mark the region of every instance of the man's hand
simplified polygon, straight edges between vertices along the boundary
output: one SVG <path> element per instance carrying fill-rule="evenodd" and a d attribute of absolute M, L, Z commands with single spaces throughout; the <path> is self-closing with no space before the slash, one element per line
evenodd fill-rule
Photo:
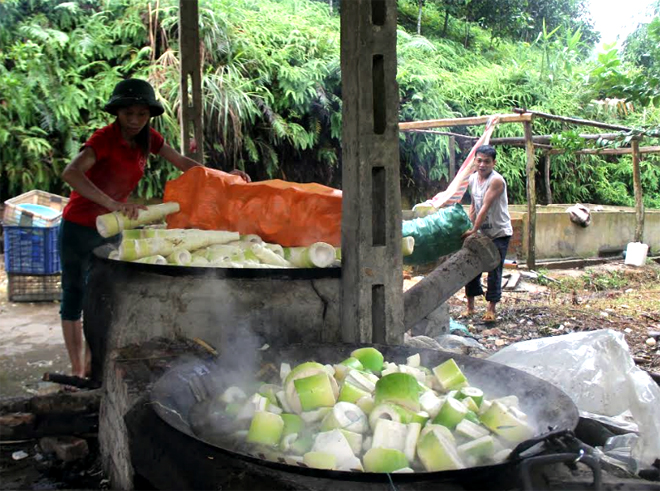
<path fill-rule="evenodd" d="M 243 171 L 242 171 L 238 169 L 234 169 L 233 171 L 229 172 L 229 174 L 236 175 L 242 178 L 248 183 L 252 182 L 251 181 L 251 179 L 249 175 Z"/>
<path fill-rule="evenodd" d="M 475 228 L 471 229 L 462 234 L 461 239 L 465 240 L 468 237 L 477 233 L 477 229 L 473 229 Z"/>
<path fill-rule="evenodd" d="M 110 207 L 110 211 L 117 211 L 121 213 L 130 219 L 137 219 L 139 212 L 139 210 L 148 208 L 144 205 L 128 203 L 115 202 L 115 204 Z"/>

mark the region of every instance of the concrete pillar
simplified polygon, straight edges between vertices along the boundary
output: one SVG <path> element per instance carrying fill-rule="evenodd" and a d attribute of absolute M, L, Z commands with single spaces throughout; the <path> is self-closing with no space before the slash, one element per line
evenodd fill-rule
<path fill-rule="evenodd" d="M 396 26 L 397 0 L 352 0 L 341 3 L 341 56 L 343 109 L 342 168 L 343 207 L 342 214 L 342 335 L 345 342 L 367 342 L 401 344 L 403 339 L 401 232 L 401 205 L 399 174 L 398 121 L 398 87 L 396 81 Z"/>
<path fill-rule="evenodd" d="M 180 73 L 181 127 L 181 150 L 183 154 L 203 164 L 203 128 L 202 124 L 203 110 L 201 91 L 201 62 L 198 19 L 198 0 L 179 0 L 179 19 Z M 196 143 L 196 148 L 192 149 L 191 144 L 193 136 Z"/>

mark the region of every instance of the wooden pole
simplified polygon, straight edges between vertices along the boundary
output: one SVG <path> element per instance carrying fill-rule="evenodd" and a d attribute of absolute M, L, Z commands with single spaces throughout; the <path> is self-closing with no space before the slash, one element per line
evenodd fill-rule
<path fill-rule="evenodd" d="M 581 125 L 584 125 L 607 129 L 630 132 L 632 129 L 624 126 L 608 124 L 590 120 L 586 120 L 578 118 L 567 117 L 559 116 L 547 113 L 519 108 L 517 108 L 512 111 L 519 114 L 530 114 L 544 118 L 554 120 Z"/>
<path fill-rule="evenodd" d="M 589 149 L 572 152 L 577 155 L 628 155 L 633 154 L 633 150 L 631 146 L 630 148 L 620 148 L 598 149 Z M 660 146 L 646 146 L 644 147 L 638 147 L 638 154 L 660 153 Z M 565 153 L 565 151 L 560 149 L 555 149 L 550 152 L 556 154 Z"/>
<path fill-rule="evenodd" d="M 640 156 L 638 141 L 633 141 L 632 144 L 633 168 L 633 178 L 636 216 L 635 236 L 634 234 L 635 242 L 643 242 L 644 226 L 644 214 L 643 193 L 641 185 Z"/>
<path fill-rule="evenodd" d="M 201 64 L 198 16 L 198 1 L 179 0 L 179 32 L 180 54 L 180 87 L 181 109 L 181 149 L 183 154 L 202 164 L 204 156 L 203 149 L 203 135 L 202 118 L 203 110 L 201 92 Z M 197 146 L 191 145 L 192 141 L 191 134 Z"/>
<path fill-rule="evenodd" d="M 545 174 L 545 178 L 546 200 L 548 205 L 552 204 L 552 194 L 550 176 L 550 171 L 551 157 L 549 152 L 545 152 L 545 169 L 544 167 Z"/>
<path fill-rule="evenodd" d="M 430 134 L 445 136 L 453 136 L 458 139 L 476 141 L 479 137 L 451 132 L 433 130 L 415 129 L 408 130 L 401 130 L 407 132 Z M 493 145 L 498 144 L 518 145 L 523 146 L 525 145 L 525 137 L 502 137 L 500 138 L 491 138 L 489 143 Z M 579 137 L 588 140 L 595 140 L 599 139 L 606 140 L 612 140 L 622 135 L 619 133 L 603 133 L 601 134 L 580 134 Z M 549 144 L 553 135 L 533 135 L 533 143 L 538 146 L 542 144 Z"/>
<path fill-rule="evenodd" d="M 456 154 L 455 150 L 456 140 L 453 136 L 449 138 L 449 182 L 453 181 L 455 176 L 456 168 Z"/>
<path fill-rule="evenodd" d="M 527 180 L 526 192 L 527 196 L 527 242 L 526 261 L 529 269 L 535 269 L 535 243 L 536 221 L 536 200 L 535 177 L 535 161 L 534 148 L 532 134 L 532 121 L 523 123 L 526 142 L 526 150 L 527 164 L 526 168 Z"/>
<path fill-rule="evenodd" d="M 399 130 L 403 131 L 411 129 L 424 129 L 440 127 L 461 126 L 472 126 L 485 124 L 491 116 L 479 116 L 477 117 L 457 118 L 430 120 L 423 121 L 403 122 L 399 122 Z M 509 123 L 531 121 L 532 116 L 528 114 L 509 114 L 500 116 L 499 123 Z"/>

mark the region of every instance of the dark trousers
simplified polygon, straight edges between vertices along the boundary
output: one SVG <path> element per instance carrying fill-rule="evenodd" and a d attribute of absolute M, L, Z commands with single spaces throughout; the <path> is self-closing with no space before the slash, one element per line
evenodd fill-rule
<path fill-rule="evenodd" d="M 506 236 L 495 239 L 492 239 L 500 254 L 501 258 L 500 264 L 493 270 L 488 273 L 487 282 L 487 291 L 485 297 L 487 301 L 496 303 L 501 300 L 502 286 L 501 288 L 503 266 L 511 236 Z M 480 274 L 465 286 L 465 294 L 469 297 L 474 297 L 483 295 L 483 290 L 481 286 L 481 274 Z"/>

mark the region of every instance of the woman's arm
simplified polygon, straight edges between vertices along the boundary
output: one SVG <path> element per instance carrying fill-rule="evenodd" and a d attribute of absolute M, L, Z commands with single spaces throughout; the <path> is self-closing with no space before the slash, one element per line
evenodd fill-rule
<path fill-rule="evenodd" d="M 195 166 L 201 166 L 202 164 L 182 155 L 177 151 L 165 143 L 164 143 L 158 155 L 164 158 L 171 163 L 184 172 Z M 236 169 L 228 173 L 242 177 L 247 183 L 251 182 L 250 176 L 244 172 Z"/>
<path fill-rule="evenodd" d="M 98 204 L 111 211 L 119 211 L 131 218 L 137 218 L 138 210 L 146 207 L 140 205 L 117 202 L 100 190 L 85 174 L 88 170 L 92 168 L 96 161 L 95 152 L 89 147 L 85 147 L 72 161 L 63 171 L 62 176 L 63 180 L 69 184 L 74 190 L 84 197 Z"/>
<path fill-rule="evenodd" d="M 201 166 L 201 164 L 189 158 L 184 156 L 177 151 L 171 147 L 166 143 L 164 143 L 158 155 L 162 157 L 169 162 L 179 169 L 185 172 L 191 168 L 197 166 Z"/>

